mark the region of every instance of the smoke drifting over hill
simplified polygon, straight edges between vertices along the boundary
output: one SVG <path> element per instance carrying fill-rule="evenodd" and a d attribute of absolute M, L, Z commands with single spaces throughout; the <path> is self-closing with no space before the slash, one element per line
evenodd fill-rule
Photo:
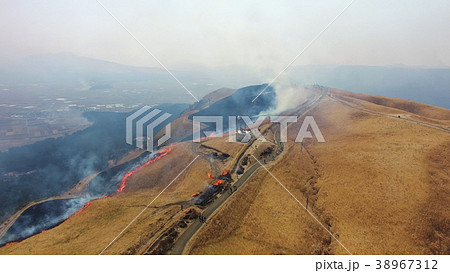
<path fill-rule="evenodd" d="M 125 142 L 125 119 L 129 113 L 93 112 L 87 112 L 86 117 L 95 123 L 92 126 L 82 131 L 56 139 L 49 139 L 25 146 L 10 149 L 8 152 L 0 153 L 0 201 L 0 222 L 33 200 L 40 200 L 59 195 L 66 192 L 81 180 L 89 175 L 108 168 L 110 161 L 117 161 L 134 148 Z M 183 104 L 158 105 L 160 109 L 172 113 L 176 116 L 188 106 Z"/>
<path fill-rule="evenodd" d="M 273 87 L 266 84 L 250 86 L 248 86 L 237 90 L 231 95 L 212 104 L 211 106 L 196 113 L 195 116 L 221 116 L 225 117 L 232 116 L 255 116 L 260 114 L 261 112 L 270 110 L 276 106 L 276 99 L 277 95 Z M 228 123 L 224 123 L 225 131 L 228 127 Z M 188 117 L 192 119 L 193 114 Z M 258 99 L 254 99 L 258 96 Z"/>
<path fill-rule="evenodd" d="M 19 241 L 33 235 L 56 226 L 81 209 L 90 198 L 77 198 L 75 199 L 69 199 L 53 200 L 36 205 L 26 210 L 15 222 L 8 231 L 0 240 L 0 246 L 8 242 Z"/>

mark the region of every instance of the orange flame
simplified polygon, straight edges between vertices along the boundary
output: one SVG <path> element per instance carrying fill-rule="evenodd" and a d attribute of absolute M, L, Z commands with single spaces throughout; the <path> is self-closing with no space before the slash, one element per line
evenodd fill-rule
<path fill-rule="evenodd" d="M 201 194 L 201 192 L 199 192 L 192 194 L 191 197 L 195 197 Z"/>
<path fill-rule="evenodd" d="M 104 196 L 93 200 L 86 203 L 83 207 L 68 218 L 64 221 L 66 221 L 78 215 L 89 206 L 90 206 L 91 202 L 97 200 L 102 199 L 113 196 L 123 191 L 123 190 L 126 186 L 126 183 L 127 179 L 135 173 L 143 168 L 165 156 L 173 150 L 173 148 L 169 148 L 169 149 L 164 150 L 156 157 L 139 166 L 133 170 L 125 174 L 121 181 L 121 183 L 119 189 L 113 194 L 108 196 Z M 22 241 L 18 241 L 14 242 L 10 242 L 5 244 L 4 246 L 6 246 L 14 244 L 21 242 Z M 44 230 L 39 233 L 41 234 L 49 230 Z"/>
<path fill-rule="evenodd" d="M 217 179 L 214 184 L 214 186 L 218 186 L 222 184 L 224 181 L 225 180 Z"/>
<path fill-rule="evenodd" d="M 124 189 L 126 187 L 126 183 L 129 177 L 130 177 L 135 173 L 142 169 L 143 168 L 156 161 L 165 156 L 173 150 L 172 148 L 168 148 L 170 149 L 163 150 L 160 154 L 160 155 L 152 159 L 151 159 L 142 165 L 129 172 L 125 174 L 121 181 L 121 182 L 120 186 L 116 192 L 117 193 L 121 193 Z"/>
<path fill-rule="evenodd" d="M 214 178 L 211 173 L 207 173 L 208 178 L 213 179 Z"/>
<path fill-rule="evenodd" d="M 228 175 L 230 172 L 230 170 L 226 170 L 222 172 L 222 175 Z"/>
<path fill-rule="evenodd" d="M 92 203 L 90 201 L 86 203 L 83 207 L 68 218 L 69 219 L 74 217 L 78 215 Z"/>
<path fill-rule="evenodd" d="M 93 201 L 110 197 L 123 191 L 127 184 L 126 183 L 128 178 L 130 177 L 135 173 L 143 168 L 165 156 L 173 150 L 173 148 L 169 148 L 169 149 L 164 150 L 156 157 L 147 161 L 147 162 L 142 165 L 139 166 L 133 170 L 125 174 L 123 178 L 122 177 L 120 186 L 116 192 L 117 193 L 108 196 L 104 196 L 88 202 L 79 210 L 68 218 L 69 219 L 78 215 L 89 206 L 90 206 L 91 202 Z"/>

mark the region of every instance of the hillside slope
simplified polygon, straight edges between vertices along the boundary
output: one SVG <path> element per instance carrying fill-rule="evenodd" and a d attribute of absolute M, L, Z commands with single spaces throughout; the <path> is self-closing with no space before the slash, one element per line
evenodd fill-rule
<path fill-rule="evenodd" d="M 370 96 L 330 89 L 331 96 L 352 100 L 365 99 L 359 106 L 379 111 L 380 115 L 357 109 L 329 97 L 323 100 L 318 106 L 307 113 L 315 118 L 327 142 L 305 141 L 303 147 L 291 139 L 283 156 L 268 168 L 292 194 L 310 210 L 339 240 L 352 254 L 450 254 L 450 164 L 448 157 L 450 146 L 450 136 L 447 131 L 418 124 L 413 121 L 393 116 L 403 105 L 402 101 L 382 97 L 382 103 L 374 104 L 368 101 Z M 346 250 L 323 229 L 265 170 L 261 169 L 196 235 L 185 253 L 190 254 L 347 254 Z M 415 117 L 430 121 L 441 119 L 438 123 L 446 123 L 450 110 L 434 107 L 408 101 Z M 299 124 L 292 124 L 288 135 L 294 138 L 299 129 Z M 421 112 L 426 112 L 426 116 L 419 116 Z"/>
<path fill-rule="evenodd" d="M 288 132 L 289 140 L 274 161 L 267 160 L 266 167 L 352 254 L 450 254 L 450 164 L 448 156 L 450 151 L 450 134 L 447 127 L 450 110 L 411 102 L 405 102 L 384 97 L 379 98 L 332 89 L 311 89 L 324 97 L 313 99 L 317 103 L 304 114 L 313 116 L 327 142 L 323 143 L 308 139 L 301 144 L 294 141 L 302 122 L 291 123 Z M 278 145 L 272 124 L 263 124 L 261 128 L 269 142 L 265 143 L 228 143 L 228 137 L 205 139 L 196 144 L 188 142 L 175 143 L 171 153 L 141 170 L 131 177 L 123 193 L 112 197 L 95 201 L 79 214 L 53 229 L 15 244 L 0 248 L 0 254 L 97 254 L 120 233 L 135 216 L 198 155 L 197 159 L 105 252 L 105 254 L 143 254 L 170 253 L 170 245 L 198 218 L 188 208 L 200 213 L 203 207 L 193 205 L 191 195 L 202 190 L 215 179 L 208 179 L 207 172 L 216 177 L 222 170 L 233 169 L 249 153 L 265 163 L 264 154 L 268 148 Z M 228 198 L 189 241 L 183 253 L 190 254 L 348 254 L 346 250 L 324 230 L 264 168 L 259 168 L 241 187 Z M 224 159 L 216 159 L 224 153 L 230 156 Z M 231 177 L 236 180 L 237 176 L 234 172 Z M 295 108 L 288 113 L 297 113 Z"/>

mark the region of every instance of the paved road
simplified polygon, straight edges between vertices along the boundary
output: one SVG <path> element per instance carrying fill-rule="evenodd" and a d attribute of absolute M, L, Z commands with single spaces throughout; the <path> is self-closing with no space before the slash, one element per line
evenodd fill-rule
<path fill-rule="evenodd" d="M 182 255 L 187 244 L 197 231 L 201 228 L 203 224 L 196 220 L 185 230 L 177 240 L 174 245 L 169 254 Z M 225 192 L 211 203 L 208 207 L 204 210 L 203 215 L 208 218 L 228 199 L 231 195 Z M 256 163 L 249 168 L 248 167 L 246 171 L 234 184 L 236 191 L 249 179 L 254 172 L 258 170 L 262 166 L 258 163 Z M 300 107 L 296 115 L 300 116 L 310 109 L 317 105 L 328 93 L 323 91 L 320 97 L 311 98 Z M 284 146 L 282 142 L 277 143 L 281 145 L 279 149 L 280 153 L 277 151 L 271 161 L 275 159 L 281 152 Z M 239 164 L 238 160 L 235 164 Z M 245 152 L 241 153 L 245 155 Z"/>
<path fill-rule="evenodd" d="M 74 196 L 65 194 L 60 196 L 48 198 L 48 199 L 38 201 L 34 201 L 28 204 L 17 212 L 9 219 L 7 220 L 6 225 L 3 226 L 0 230 L 0 240 L 22 214 L 24 212 L 29 208 L 36 205 L 46 202 L 54 200 L 69 199 L 78 198 L 82 196 L 80 195 Z"/>
<path fill-rule="evenodd" d="M 192 223 L 178 239 L 171 251 L 171 254 L 182 254 L 183 251 L 187 243 L 197 231 L 201 228 L 202 224 L 197 220 Z M 204 210 L 203 215 L 208 218 L 231 196 L 227 193 L 229 192 L 225 192 L 216 199 Z M 257 169 L 261 167 L 257 162 L 247 170 L 238 180 L 234 185 L 237 189 L 241 187 L 244 183 Z"/>
<path fill-rule="evenodd" d="M 0 240 L 4 236 L 11 227 L 24 212 L 31 207 L 40 204 L 50 201 L 54 200 L 71 199 L 79 198 L 83 196 L 82 193 L 83 191 L 88 185 L 91 180 L 101 172 L 97 172 L 88 176 L 83 179 L 78 183 L 70 190 L 68 192 L 61 195 L 48 198 L 43 200 L 33 201 L 29 203 L 24 207 L 18 211 L 2 224 L 0 228 Z"/>
<path fill-rule="evenodd" d="M 450 128 L 446 127 L 445 126 L 427 122 L 404 117 L 400 118 L 397 117 L 397 115 L 383 113 L 370 110 L 362 108 L 363 107 L 358 107 L 347 102 L 336 97 L 332 96 L 329 95 L 330 98 L 335 101 L 339 102 L 348 107 L 367 113 L 384 117 L 394 118 L 400 120 L 417 124 L 430 127 L 436 129 L 441 130 L 446 132 L 450 132 Z M 397 109 L 400 111 L 404 111 L 405 110 Z"/>
<path fill-rule="evenodd" d="M 69 199 L 73 199 L 83 197 L 83 192 L 85 188 L 89 185 L 90 181 L 96 177 L 99 173 L 106 171 L 111 168 L 123 165 L 138 157 L 134 157 L 117 165 L 112 166 L 105 170 L 97 172 L 86 177 L 81 180 L 73 187 L 69 191 L 58 196 L 49 197 L 49 198 L 42 200 L 33 201 L 29 203 L 24 207 L 11 216 L 10 218 L 3 222 L 0 228 L 0 239 L 2 238 L 22 214 L 24 212 L 29 208 L 42 203 L 54 200 Z M 142 153 L 137 156 L 139 157 Z"/>

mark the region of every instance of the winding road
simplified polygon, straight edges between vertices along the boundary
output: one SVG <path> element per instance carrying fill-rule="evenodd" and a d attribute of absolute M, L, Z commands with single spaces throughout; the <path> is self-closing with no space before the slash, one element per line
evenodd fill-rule
<path fill-rule="evenodd" d="M 184 251 L 188 243 L 201 228 L 204 224 L 199 221 L 194 221 L 181 235 L 177 240 L 168 254 L 181 255 Z M 224 193 L 217 198 L 211 203 L 208 206 L 203 212 L 203 216 L 208 218 L 214 214 L 228 199 L 232 194 Z M 319 97 L 315 96 L 310 98 L 304 103 L 300 106 L 296 114 L 299 117 L 306 113 L 309 110 L 316 106 L 328 93 L 327 91 L 323 91 Z M 242 175 L 233 185 L 236 189 L 235 191 L 239 190 L 249 179 L 258 169 L 262 167 L 259 163 L 255 163 L 255 164 L 248 168 Z M 276 160 L 274 159 L 281 154 L 284 148 L 284 144 L 278 141 L 277 142 L 280 146 L 273 156 L 270 161 Z M 233 169 L 234 171 L 239 163 L 239 159 Z M 241 154 L 241 155 L 245 154 L 247 150 Z M 251 145 L 247 146 L 251 148 Z"/>
<path fill-rule="evenodd" d="M 36 205 L 44 203 L 50 201 L 54 200 L 71 199 L 78 198 L 82 197 L 82 192 L 83 190 L 95 176 L 96 176 L 101 172 L 97 172 L 86 177 L 79 182 L 68 192 L 61 195 L 48 198 L 43 200 L 33 201 L 29 203 L 14 214 L 10 218 L 4 222 L 0 228 L 0 240 L 4 236 L 11 227 L 22 214 L 28 209 Z"/>
<path fill-rule="evenodd" d="M 143 153 L 138 153 L 137 157 L 132 157 L 128 159 L 118 163 L 118 164 L 110 166 L 109 168 L 97 172 L 90 175 L 86 177 L 81 180 L 67 192 L 57 196 L 50 197 L 45 199 L 33 201 L 25 205 L 25 206 L 15 213 L 0 225 L 0 240 L 4 236 L 11 227 L 24 212 L 28 209 L 36 205 L 44 203 L 50 201 L 55 200 L 68 199 L 72 199 L 79 198 L 84 196 L 83 192 L 89 184 L 95 177 L 101 173 L 106 171 L 114 167 L 120 166 L 129 162 L 140 156 Z"/>
<path fill-rule="evenodd" d="M 383 113 L 365 109 L 361 107 L 356 106 L 350 103 L 338 98 L 334 96 L 328 95 L 329 98 L 346 106 L 366 113 L 383 117 L 387 117 L 396 119 L 400 119 L 400 120 L 417 124 L 429 127 L 447 132 L 450 132 L 450 128 L 443 126 L 423 121 L 413 119 L 405 117 L 398 118 L 398 116 L 396 115 Z M 405 110 L 393 108 L 399 111 L 406 112 Z"/>

